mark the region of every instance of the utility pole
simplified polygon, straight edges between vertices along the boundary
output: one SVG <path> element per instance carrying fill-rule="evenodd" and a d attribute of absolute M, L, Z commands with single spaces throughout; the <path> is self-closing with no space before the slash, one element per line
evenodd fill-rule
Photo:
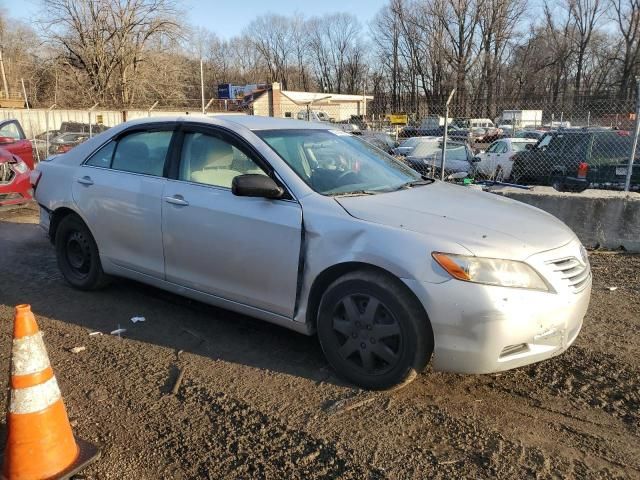
<path fill-rule="evenodd" d="M 7 99 L 9 99 L 9 94 L 7 81 L 5 71 L 2 52 L 2 48 L 0 46 L 0 72 L 2 76 L 4 91 L 6 100 Z"/>

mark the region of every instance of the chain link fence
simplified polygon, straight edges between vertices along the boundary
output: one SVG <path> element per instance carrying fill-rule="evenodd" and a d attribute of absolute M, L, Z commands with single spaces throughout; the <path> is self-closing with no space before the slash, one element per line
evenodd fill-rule
<path fill-rule="evenodd" d="M 330 124 L 332 129 L 339 129 L 355 135 L 390 154 L 427 177 L 441 178 L 452 182 L 527 186 L 536 185 L 554 186 L 557 190 L 579 192 L 587 188 L 623 190 L 640 191 L 640 162 L 634 144 L 637 119 L 635 102 L 597 99 L 579 99 L 571 104 L 558 104 L 548 101 L 502 102 L 488 106 L 485 101 L 461 105 L 454 102 L 447 108 L 445 102 L 416 102 L 410 111 L 398 111 L 383 97 L 352 96 L 344 101 L 326 100 L 318 93 L 320 101 L 304 104 L 289 103 L 279 109 L 213 100 L 207 106 L 208 113 L 261 114 Z M 154 105 L 147 109 L 122 111 L 94 109 L 68 110 L 59 108 L 39 109 L 0 109 L 1 137 L 14 137 L 21 134 L 8 126 L 7 120 L 18 119 L 22 129 L 22 135 L 31 141 L 36 161 L 55 153 L 61 153 L 97 133 L 124 121 L 142 117 L 169 115 L 202 115 L 201 110 L 158 107 Z M 409 110 L 410 102 L 404 105 Z"/>
<path fill-rule="evenodd" d="M 587 188 L 624 190 L 628 181 L 630 191 L 640 191 L 640 156 L 634 146 L 637 114 L 635 101 L 591 100 L 569 106 L 537 101 L 505 104 L 505 108 L 493 108 L 495 115 L 488 114 L 486 107 L 473 105 L 451 105 L 448 110 L 444 103 L 420 107 L 420 113 L 390 112 L 377 102 L 371 102 L 365 115 L 355 111 L 349 115 L 344 105 L 316 105 L 309 109 L 311 120 L 330 121 L 338 128 L 358 135 L 386 151 L 424 175 L 456 182 L 494 184 L 510 184 L 522 186 L 541 185 L 551 186 L 561 191 L 580 192 Z"/>

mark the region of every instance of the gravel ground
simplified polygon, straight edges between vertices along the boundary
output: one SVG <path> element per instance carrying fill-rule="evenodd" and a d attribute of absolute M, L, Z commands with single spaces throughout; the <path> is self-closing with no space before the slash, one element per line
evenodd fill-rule
<path fill-rule="evenodd" d="M 640 256 L 594 253 L 591 259 L 595 282 L 590 310 L 577 343 L 564 354 L 546 362 L 496 375 L 466 376 L 427 371 L 406 387 L 390 392 L 366 392 L 339 381 L 325 361 L 315 338 L 309 338 L 233 313 L 194 302 L 133 282 L 119 281 L 99 292 L 77 292 L 66 285 L 57 269 L 53 249 L 38 226 L 33 206 L 0 212 L 0 308 L 1 371 L 8 371 L 13 305 L 29 302 L 37 316 L 76 434 L 101 446 L 102 458 L 82 473 L 90 479 L 287 478 L 403 479 L 408 478 L 640 478 Z M 120 338 L 108 333 L 119 327 L 128 329 Z M 184 377 L 176 393 L 171 393 L 181 371 Z M 132 316 L 145 316 L 146 322 L 131 323 Z M 70 349 L 85 345 L 86 350 L 75 355 Z M 7 403 L 4 390 L 0 405 Z M 95 330 L 106 334 L 89 336 Z"/>

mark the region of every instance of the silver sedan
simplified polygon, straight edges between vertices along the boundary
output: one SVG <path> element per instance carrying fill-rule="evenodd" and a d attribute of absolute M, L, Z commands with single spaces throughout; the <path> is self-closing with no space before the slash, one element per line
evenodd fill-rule
<path fill-rule="evenodd" d="M 55 247 L 61 273 L 72 286 L 88 291 L 105 285 L 114 277 L 125 277 L 258 318 L 304 333 L 317 335 L 327 359 L 339 374 L 364 388 L 389 388 L 425 367 L 433 355 L 433 368 L 451 372 L 489 373 L 529 364 L 562 353 L 576 340 L 590 299 L 591 275 L 586 252 L 573 232 L 557 219 L 538 209 L 494 195 L 426 179 L 371 145 L 328 124 L 240 115 L 236 116 L 155 118 L 129 122 L 96 136 L 67 153 L 43 161 L 31 177 L 41 211 L 41 222 Z"/>

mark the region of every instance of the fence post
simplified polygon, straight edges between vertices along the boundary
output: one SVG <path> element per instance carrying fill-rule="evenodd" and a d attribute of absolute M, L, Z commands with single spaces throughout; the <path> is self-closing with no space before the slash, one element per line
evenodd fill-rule
<path fill-rule="evenodd" d="M 151 113 L 154 108 L 158 105 L 159 101 L 156 101 L 148 110 L 148 117 L 151 117 Z"/>
<path fill-rule="evenodd" d="M 26 90 L 23 77 L 21 78 L 21 82 L 24 99 L 26 107 L 29 120 L 29 128 L 31 131 L 31 144 L 34 145 L 36 144 L 35 139 L 35 133 L 34 131 L 29 100 L 27 96 Z M 39 164 L 40 160 L 39 150 L 36 148 L 36 160 Z"/>
<path fill-rule="evenodd" d="M 636 77 L 637 88 L 636 99 L 636 113 L 634 135 L 632 148 L 628 164 L 624 190 L 628 192 L 630 189 L 631 180 L 633 168 L 640 131 L 640 77 Z"/>
<path fill-rule="evenodd" d="M 443 140 L 442 144 L 441 175 L 441 181 L 444 181 L 444 177 L 446 154 L 446 150 L 448 134 L 448 128 L 449 106 L 452 98 L 456 91 L 455 87 L 451 92 L 446 103 L 445 113 L 444 130 Z"/>
<path fill-rule="evenodd" d="M 98 106 L 98 103 L 96 103 L 89 109 L 88 113 L 89 119 L 89 137 L 92 138 L 92 113 L 94 109 Z"/>

